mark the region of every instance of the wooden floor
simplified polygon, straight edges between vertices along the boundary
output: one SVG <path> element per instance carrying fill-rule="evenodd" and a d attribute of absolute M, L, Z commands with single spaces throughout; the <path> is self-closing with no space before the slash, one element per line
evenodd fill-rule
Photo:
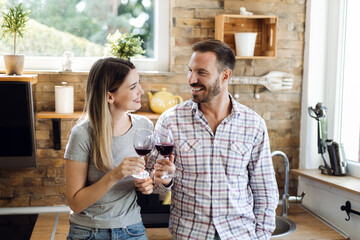
<path fill-rule="evenodd" d="M 32 233 L 31 240 L 62 240 L 66 239 L 69 228 L 69 213 L 40 213 L 37 220 Z M 146 228 L 147 235 L 149 240 L 172 240 L 172 237 L 167 228 Z"/>

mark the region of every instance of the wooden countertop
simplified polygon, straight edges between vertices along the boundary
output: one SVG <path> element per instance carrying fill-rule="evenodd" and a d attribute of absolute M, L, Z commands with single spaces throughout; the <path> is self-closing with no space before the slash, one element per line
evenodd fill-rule
<path fill-rule="evenodd" d="M 310 179 L 330 186 L 335 187 L 353 194 L 360 195 L 360 178 L 358 178 L 350 176 L 333 176 L 329 175 L 321 174 L 320 170 L 316 169 L 308 169 L 304 170 L 296 169 L 292 169 L 291 172 L 293 174 L 308 178 Z"/>
<path fill-rule="evenodd" d="M 47 240 L 51 239 L 56 240 L 62 240 L 66 239 L 69 229 L 69 212 L 62 212 L 60 213 L 40 213 L 38 217 L 31 236 L 30 240 Z M 172 237 L 167 228 L 149 228 L 146 229 L 148 240 L 172 240 Z"/>
<path fill-rule="evenodd" d="M 290 208 L 288 217 L 296 223 L 297 229 L 292 234 L 282 237 L 273 238 L 273 239 L 284 240 L 325 240 L 323 239 L 332 240 L 340 240 L 347 239 L 333 229 L 311 214 L 299 205 L 291 205 Z M 55 240 L 66 239 L 69 228 L 69 212 L 63 212 L 61 213 L 40 213 L 36 222 L 31 238 L 31 240 L 46 240 L 51 239 L 53 235 Z M 172 237 L 167 228 L 146 228 L 147 234 L 149 240 L 171 240 Z M 280 206 L 277 210 L 278 211 L 282 210 Z"/>
<path fill-rule="evenodd" d="M 16 75 L 12 75 L 0 74 L 0 81 L 13 81 L 30 82 L 32 84 L 36 84 L 38 81 L 38 75 L 34 74 L 30 74 Z"/>
<path fill-rule="evenodd" d="M 271 239 L 282 240 L 326 240 L 342 240 L 347 239 L 332 228 L 310 213 L 300 205 L 290 205 L 288 218 L 292 220 L 296 223 L 297 229 L 292 233 L 283 237 L 277 237 Z M 277 212 L 280 212 L 281 206 L 277 207 Z"/>

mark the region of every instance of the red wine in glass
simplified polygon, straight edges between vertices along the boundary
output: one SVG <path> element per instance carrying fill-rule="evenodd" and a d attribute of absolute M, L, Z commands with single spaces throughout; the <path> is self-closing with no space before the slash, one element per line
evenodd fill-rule
<path fill-rule="evenodd" d="M 154 143 L 155 141 L 155 147 L 159 153 L 163 156 L 170 162 L 169 157 L 172 153 L 174 148 L 174 139 L 171 131 L 168 129 L 162 128 L 164 129 L 160 129 L 155 132 L 155 138 Z M 170 178 L 177 177 L 177 173 L 175 172 L 168 172 L 166 171 L 164 175 L 161 177 L 164 179 Z"/>
<path fill-rule="evenodd" d="M 135 147 L 135 152 L 136 150 L 137 154 L 143 157 L 147 155 L 151 152 L 152 149 L 147 147 L 141 148 L 143 147 Z"/>
<path fill-rule="evenodd" d="M 136 131 L 133 142 L 134 148 L 138 155 L 144 159 L 146 162 L 145 156 L 149 154 L 151 151 L 153 147 L 153 134 L 152 130 L 148 129 L 141 128 Z M 140 169 L 142 170 L 131 175 L 135 178 L 143 179 L 148 177 L 149 173 L 143 169 Z"/>
<path fill-rule="evenodd" d="M 172 153 L 174 146 L 173 144 L 167 143 L 162 143 L 158 144 L 155 144 L 155 146 L 157 150 L 162 156 L 166 157 L 170 156 L 171 152 Z"/>

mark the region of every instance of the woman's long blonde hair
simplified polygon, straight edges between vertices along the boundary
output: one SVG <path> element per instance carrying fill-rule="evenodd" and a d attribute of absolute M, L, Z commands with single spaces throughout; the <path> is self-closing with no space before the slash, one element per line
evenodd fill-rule
<path fill-rule="evenodd" d="M 104 172 L 113 168 L 112 143 L 113 134 L 112 125 L 112 120 L 107 99 L 108 92 L 115 92 L 122 84 L 131 70 L 136 67 L 129 61 L 118 58 L 105 58 L 99 60 L 94 63 L 89 73 L 86 92 L 85 108 L 93 130 L 93 159 L 96 167 Z"/>

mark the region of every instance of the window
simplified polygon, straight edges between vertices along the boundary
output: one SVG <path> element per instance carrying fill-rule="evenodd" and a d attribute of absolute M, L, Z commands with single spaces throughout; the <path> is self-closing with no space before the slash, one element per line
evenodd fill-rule
<path fill-rule="evenodd" d="M 358 75 L 358 57 L 360 53 L 360 48 L 358 41 L 360 35 L 357 24 L 359 19 L 358 10 L 360 7 L 360 2 L 357 0 L 347 0 L 344 17 L 345 17 L 344 46 L 343 44 L 342 49 L 344 53 L 344 57 L 342 69 L 341 87 L 338 102 L 340 115 L 339 125 L 336 126 L 340 136 L 340 141 L 344 144 L 347 160 L 360 162 L 360 151 L 359 149 L 360 139 L 360 81 Z"/>
<path fill-rule="evenodd" d="M 301 127 L 300 148 L 300 168 L 306 169 L 315 168 L 322 164 L 322 160 L 320 156 L 317 152 L 317 126 L 315 121 L 309 117 L 305 110 L 310 106 L 315 106 L 317 102 L 323 102 L 328 108 L 328 138 L 333 139 L 338 142 L 343 143 L 346 157 L 348 161 L 350 175 L 360 177 L 359 141 L 360 135 L 359 127 L 360 121 L 360 86 L 356 71 L 358 67 L 356 64 L 358 56 L 360 52 L 360 47 L 356 43 L 359 36 L 356 24 L 359 18 L 356 10 L 360 8 L 360 3 L 356 0 L 335 0 L 331 1 L 323 0 L 307 1 L 304 67 Z"/>
<path fill-rule="evenodd" d="M 66 51 L 74 52 L 73 70 L 89 70 L 94 61 L 106 54 L 107 33 L 114 33 L 117 29 L 123 33 L 133 33 L 141 37 L 144 41 L 142 46 L 146 51 L 145 56 L 131 58 L 139 70 L 149 70 L 168 71 L 169 53 L 169 9 L 168 0 L 153 0 L 111 0 L 104 1 L 88 0 L 5 0 L 3 4 L 0 0 L 0 8 L 22 2 L 24 7 L 32 11 L 29 22 L 30 30 L 23 39 L 18 39 L 18 53 L 25 54 L 25 70 L 61 70 L 62 55 Z M 12 38 L 8 37 L 3 39 L 0 48 L 0 52 L 12 52 Z M 1 58 L 0 67 L 5 68 Z"/>

